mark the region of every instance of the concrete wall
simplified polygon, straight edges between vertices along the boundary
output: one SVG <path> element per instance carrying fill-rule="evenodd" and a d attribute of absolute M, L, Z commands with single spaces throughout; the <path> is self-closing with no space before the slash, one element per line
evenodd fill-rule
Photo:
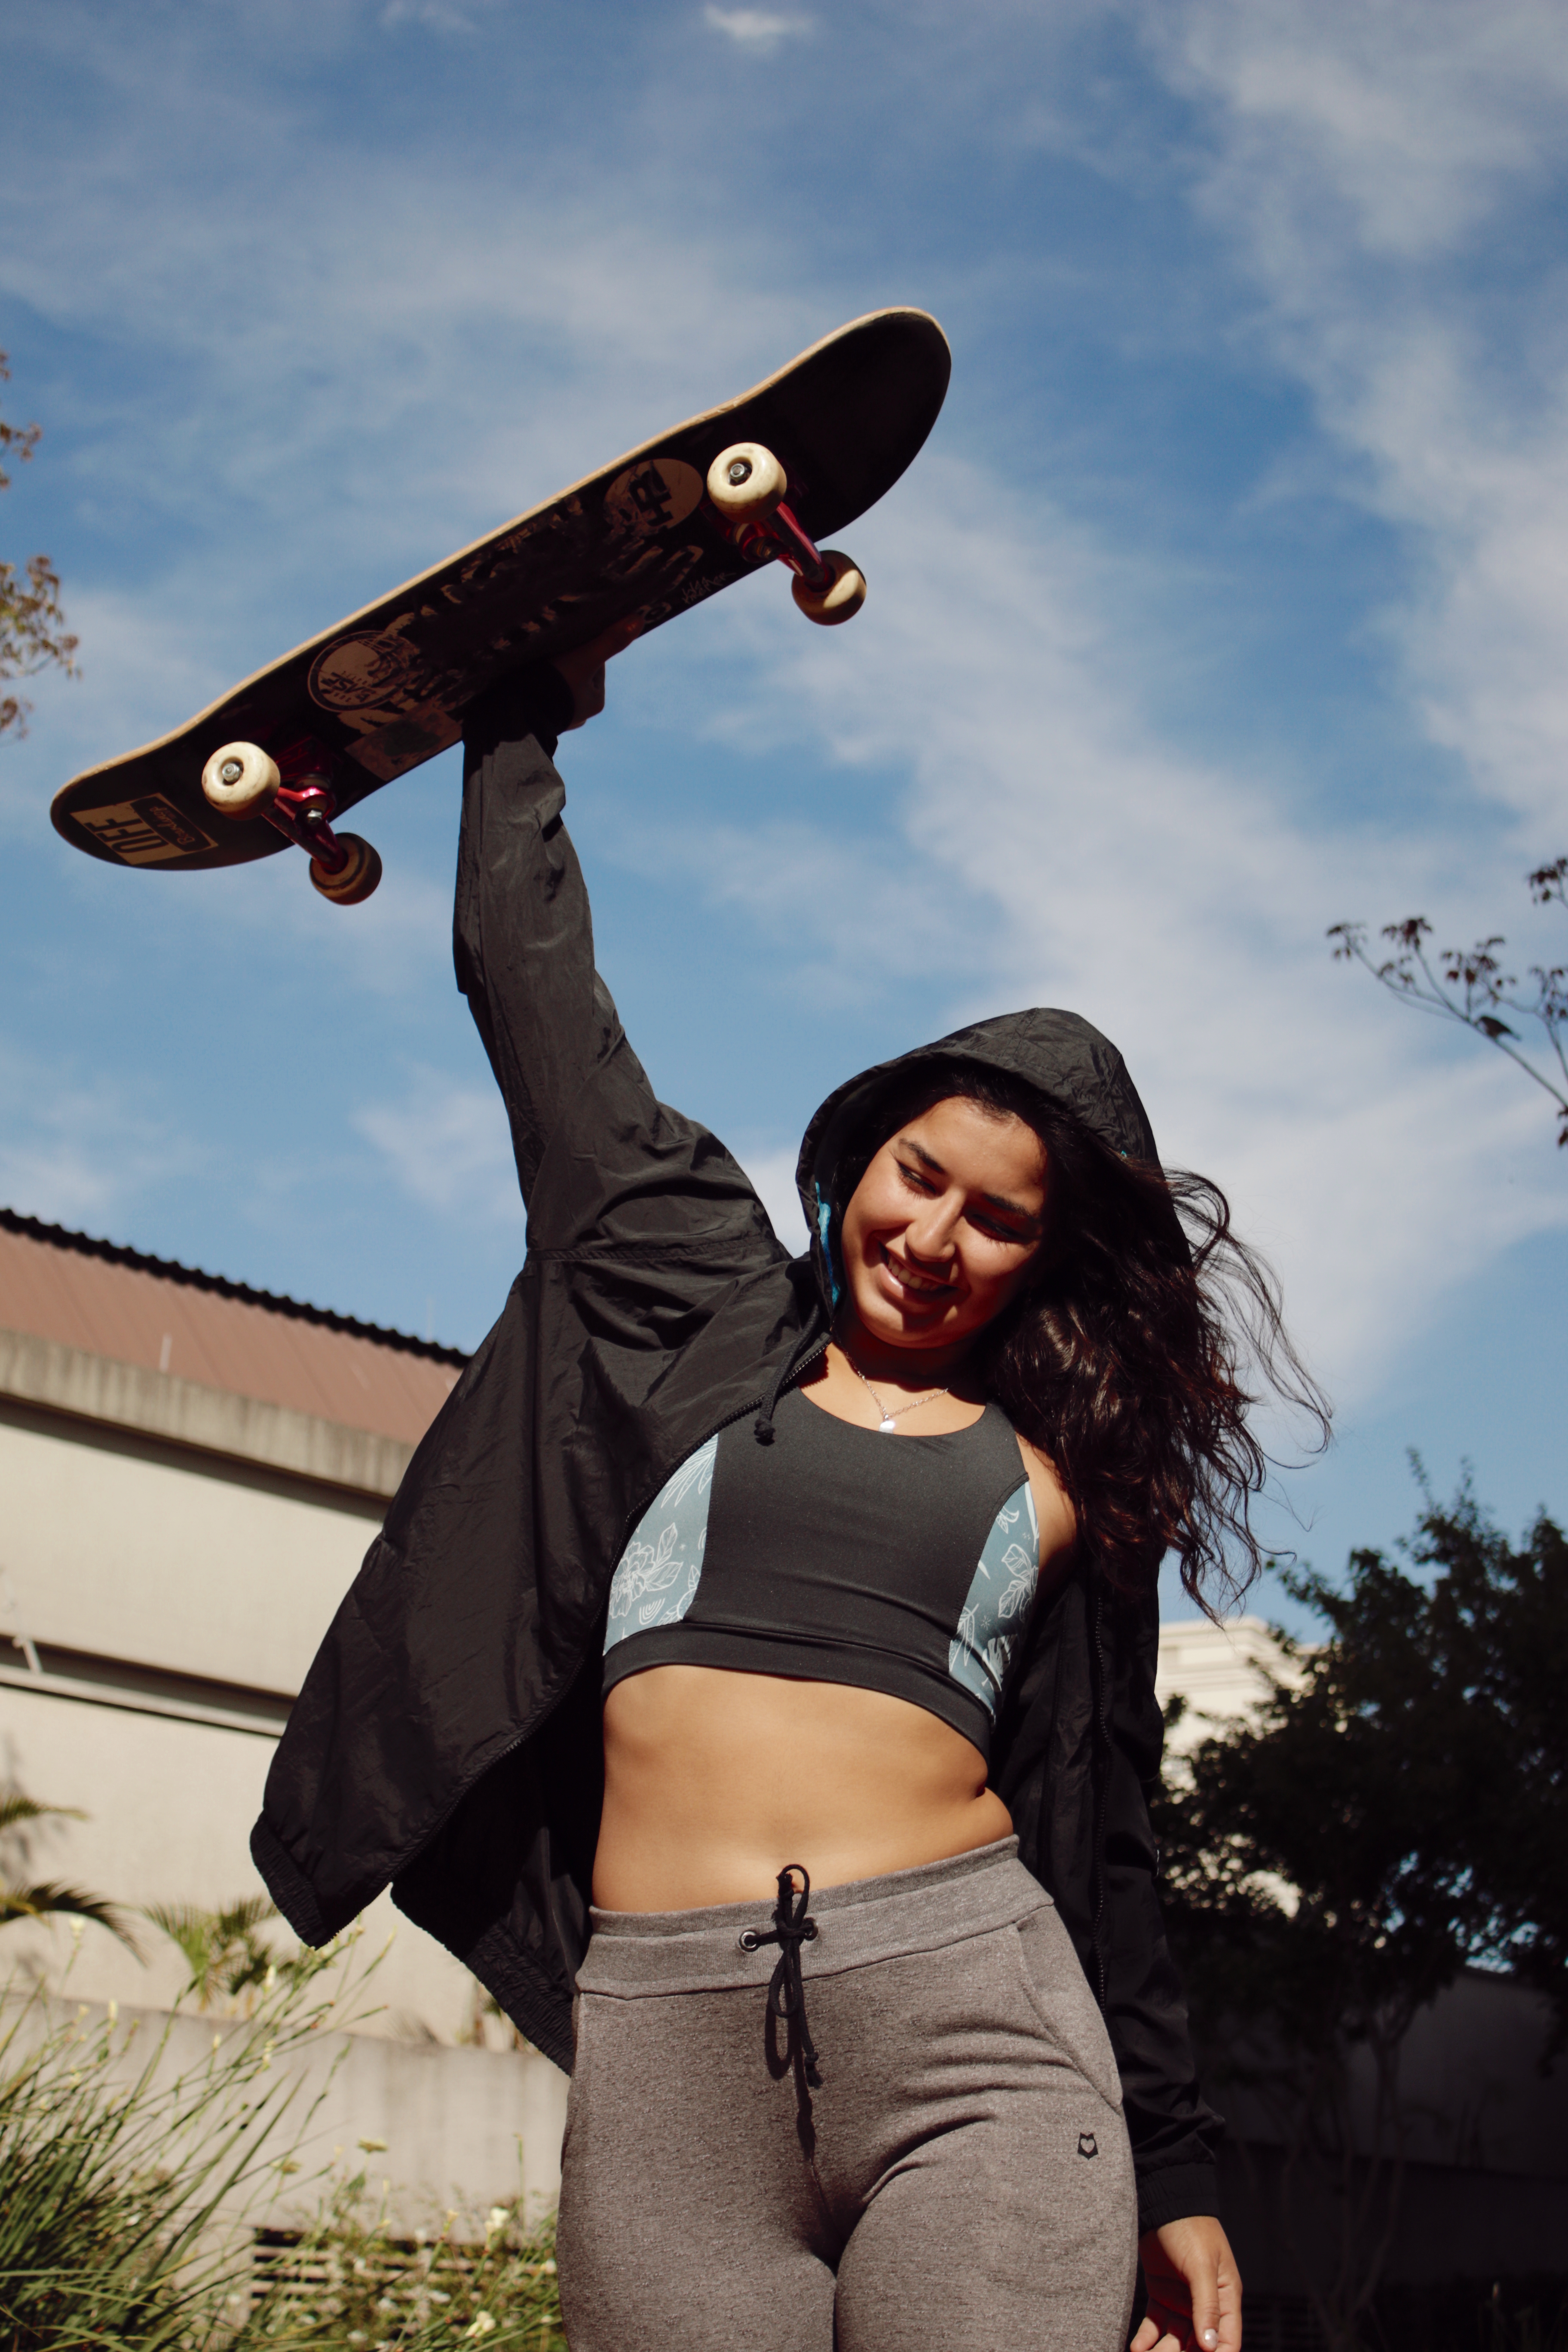
<path fill-rule="evenodd" d="M 0 1784 L 87 1817 L 41 1822 L 4 1840 L 0 1873 L 77 1884 L 129 1908 L 182 1902 L 210 1909 L 261 1890 L 247 1846 L 278 1736 L 318 1643 L 378 1526 L 412 1450 L 403 1444 L 16 1333 L 0 1332 Z M 480 2016 L 479 1990 L 464 1969 L 381 1896 L 366 1916 L 356 1960 L 384 1951 L 352 2032 L 321 2034 L 305 2067 L 307 2096 L 326 2089 L 301 2159 L 368 2173 L 400 2229 L 414 2230 L 455 2206 L 467 2214 L 524 2191 L 535 2215 L 554 2201 L 567 2083 L 539 2053 L 514 2049 L 510 2027 Z M 186 1968 L 173 1944 L 142 1920 L 143 1965 L 100 1927 L 57 1921 L 0 1927 L 0 1989 L 43 1980 L 97 2016 L 113 2000 L 123 2029 L 140 2015 L 143 2049 L 182 1992 Z M 182 2016 L 172 2024 L 172 2058 L 201 2058 L 224 2020 Z M 295 2218 L 301 2191 L 287 2184 L 251 2218 L 281 2225 Z"/>
<path fill-rule="evenodd" d="M 327 1487 L 250 1463 L 228 1462 L 134 1433 L 63 1419 L 11 1403 L 0 1420 L 0 1493 L 5 1497 L 0 1544 L 7 1586 L 5 1630 L 52 1645 L 290 1697 L 297 1693 L 315 1646 L 384 1513 L 382 1498 Z"/>
<path fill-rule="evenodd" d="M 435 2224 L 455 2208 L 459 2235 L 479 2234 L 489 2207 L 521 2195 L 531 2224 L 552 2210 L 557 2196 L 567 2082 L 540 2053 L 409 2045 L 322 2029 L 301 2050 L 278 2057 L 260 2087 L 297 2086 L 289 2109 L 265 2145 L 267 2165 L 287 2156 L 300 2165 L 297 2176 L 271 2178 L 267 2195 L 242 2191 L 245 2218 L 253 2226 L 289 2227 L 306 2221 L 324 2200 L 323 2172 L 342 2180 L 363 2171 L 369 2200 L 387 2212 L 398 2235 Z M 121 2007 L 110 2017 L 103 2005 L 58 2001 L 25 2017 L 17 2047 L 35 2046 L 44 2029 L 78 2019 L 90 2048 L 108 2026 L 115 2042 L 118 2076 L 132 2081 L 166 2037 L 155 2080 L 165 2084 L 179 2074 L 201 2079 L 217 2036 L 244 2031 L 221 2021 Z"/>
<path fill-rule="evenodd" d="M 42 1823 L 27 1836 L 27 1876 L 65 1879 L 127 1906 L 190 1903 L 208 1909 L 262 1890 L 247 1846 L 273 1747 L 271 1738 L 8 1687 L 0 1688 L 0 1780 L 52 1803 L 78 1806 L 89 1819 Z M 145 1922 L 139 1924 L 144 1967 L 97 1925 L 75 1934 L 59 1921 L 47 1926 L 19 1922 L 0 1927 L 0 1978 L 30 1969 L 82 1999 L 165 2006 L 174 2002 L 184 1980 L 184 1965 L 173 1944 Z M 361 2030 L 412 2042 L 452 2042 L 474 2031 L 476 1990 L 466 1969 L 397 1912 L 384 1894 L 365 1915 L 370 1947 L 392 1946 L 377 1980 L 381 2013 Z M 280 1923 L 272 1931 L 279 1949 L 293 1948 L 293 1937 Z"/>
<path fill-rule="evenodd" d="M 1568 2061 L 1542 2072 L 1552 2018 L 1544 1998 L 1500 1976 L 1469 1970 L 1416 2015 L 1404 2048 L 1400 2075 L 1407 2172 L 1385 2275 L 1388 2284 L 1432 2285 L 1457 2276 L 1483 2279 L 1568 2269 Z M 1262 2097 L 1237 2088 L 1219 2088 L 1215 2098 L 1229 2126 L 1221 2168 L 1226 2217 L 1244 2278 L 1258 2293 L 1300 2292 L 1299 2253 L 1325 2276 L 1335 2267 L 1342 2217 L 1324 2174 L 1306 2168 L 1286 2183 L 1280 2128 Z M 1372 2068 L 1363 2053 L 1352 2063 L 1357 2149 L 1371 2149 L 1374 2094 Z"/>
<path fill-rule="evenodd" d="M 316 1645 L 384 1515 L 385 1496 L 279 1465 L 282 1454 L 395 1483 L 408 1449 L 309 1420 L 230 1398 L 164 1376 L 110 1366 L 41 1341 L 0 1351 L 0 1377 L 122 1415 L 96 1421 L 21 1395 L 0 1393 L 0 1782 L 52 1804 L 79 1808 L 87 1820 L 45 1822 L 6 1840 L 0 1871 L 78 1884 L 127 1906 L 185 1902 L 210 1908 L 261 1890 L 247 1849 L 275 1741 Z M 174 2000 L 183 1971 L 173 1948 L 149 1927 L 145 1969 L 100 1928 L 15 1924 L 0 1928 L 0 1976 L 24 1967 L 58 1979 L 67 1966 L 79 1997 L 157 2004 Z M 468 1974 L 383 1899 L 368 1916 L 373 1937 L 396 1937 L 383 1977 L 384 2012 L 371 2032 L 450 2042 L 473 2029 L 475 1992 Z M 237 1449 L 224 1454 L 188 1441 L 195 1433 Z"/>

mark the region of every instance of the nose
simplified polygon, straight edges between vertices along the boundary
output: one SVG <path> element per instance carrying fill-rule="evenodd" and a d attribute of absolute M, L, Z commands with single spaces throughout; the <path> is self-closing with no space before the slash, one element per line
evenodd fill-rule
<path fill-rule="evenodd" d="M 911 1255 L 932 1265 L 952 1260 L 955 1253 L 955 1233 L 961 1204 L 946 1195 L 923 1202 L 905 1230 L 905 1245 Z"/>

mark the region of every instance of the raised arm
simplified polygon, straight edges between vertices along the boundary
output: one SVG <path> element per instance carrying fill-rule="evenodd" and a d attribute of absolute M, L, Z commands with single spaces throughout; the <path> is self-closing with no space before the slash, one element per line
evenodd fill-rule
<path fill-rule="evenodd" d="M 562 817 L 565 791 L 552 761 L 556 736 L 604 707 L 603 659 L 628 640 L 623 629 L 555 665 L 535 664 L 513 675 L 469 709 L 464 734 L 465 783 L 454 929 L 455 966 L 506 1104 L 521 1188 L 530 1210 L 530 1247 L 571 1254 L 677 1247 L 742 1272 L 785 1255 L 743 1171 L 708 1131 L 658 1101 L 595 966 L 593 927 L 584 877 Z"/>
<path fill-rule="evenodd" d="M 624 1038 L 613 1002 L 595 967 L 592 919 L 580 865 L 561 817 L 566 793 L 552 761 L 558 737 L 604 707 L 604 658 L 627 641 L 624 631 L 554 665 L 536 662 L 515 673 L 469 708 L 464 730 L 464 798 L 454 921 L 454 956 L 458 989 L 466 995 L 505 1102 L 523 1196 L 529 1199 L 547 1143 L 588 1077 Z"/>

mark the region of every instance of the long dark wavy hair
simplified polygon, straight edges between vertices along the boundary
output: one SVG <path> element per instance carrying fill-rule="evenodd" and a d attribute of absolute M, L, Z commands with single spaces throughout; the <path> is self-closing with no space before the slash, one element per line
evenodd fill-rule
<path fill-rule="evenodd" d="M 1226 1196 L 1206 1178 L 1119 1155 L 1067 1107 L 1022 1080 L 958 1057 L 922 1065 L 878 1097 L 840 1156 L 832 1181 L 834 1249 L 843 1213 L 876 1152 L 897 1130 L 941 1101 L 958 1096 L 994 1116 L 1017 1115 L 1042 1140 L 1048 1174 L 1046 1233 L 1039 1259 L 1026 1287 L 979 1337 L 976 1360 L 982 1383 L 1018 1432 L 1054 1464 L 1097 1563 L 1120 1592 L 1146 1592 L 1167 1550 L 1177 1555 L 1184 1588 L 1211 1616 L 1240 1599 L 1264 1564 L 1249 1513 L 1271 1465 L 1247 1422 L 1249 1410 L 1269 1391 L 1306 1423 L 1315 1448 L 1328 1442 L 1330 1406 L 1285 1332 L 1277 1282 L 1264 1262 L 1233 1233 Z"/>

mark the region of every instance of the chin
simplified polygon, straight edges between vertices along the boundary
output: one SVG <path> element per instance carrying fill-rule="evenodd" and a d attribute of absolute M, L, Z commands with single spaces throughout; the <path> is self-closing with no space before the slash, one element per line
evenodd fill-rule
<path fill-rule="evenodd" d="M 925 1344 L 948 1344 L 963 1335 L 963 1326 L 956 1327 L 945 1320 L 940 1307 L 926 1308 L 887 1299 L 878 1289 L 868 1298 L 852 1294 L 853 1304 L 862 1327 L 870 1334 L 889 1345 L 917 1347 Z"/>

